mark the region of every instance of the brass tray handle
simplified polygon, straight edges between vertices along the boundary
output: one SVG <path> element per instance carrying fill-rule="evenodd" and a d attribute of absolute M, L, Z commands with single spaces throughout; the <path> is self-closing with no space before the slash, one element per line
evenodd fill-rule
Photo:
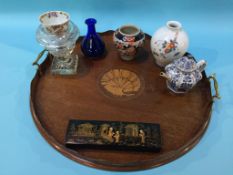
<path fill-rule="evenodd" d="M 33 66 L 37 66 L 39 70 L 39 66 L 40 66 L 38 62 L 40 59 L 44 54 L 47 50 L 45 49 L 41 51 L 38 55 L 36 59 L 32 64 Z"/>
<path fill-rule="evenodd" d="M 215 95 L 212 96 L 213 99 L 220 99 L 221 97 L 220 98 L 218 83 L 216 78 L 216 74 L 213 74 L 208 77 L 209 81 L 212 79 L 214 83 Z"/>

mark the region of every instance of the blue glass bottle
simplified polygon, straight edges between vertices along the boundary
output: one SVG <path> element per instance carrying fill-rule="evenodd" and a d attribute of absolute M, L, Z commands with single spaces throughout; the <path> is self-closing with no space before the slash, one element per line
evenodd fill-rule
<path fill-rule="evenodd" d="M 90 57 L 94 59 L 95 59 L 102 56 L 104 54 L 105 50 L 105 45 L 101 38 L 100 37 L 96 32 L 95 27 L 96 21 L 97 23 L 96 19 L 92 18 L 89 18 L 85 20 L 86 25 L 87 23 L 88 29 L 87 34 L 84 38 L 81 44 L 81 49 L 85 56 Z"/>

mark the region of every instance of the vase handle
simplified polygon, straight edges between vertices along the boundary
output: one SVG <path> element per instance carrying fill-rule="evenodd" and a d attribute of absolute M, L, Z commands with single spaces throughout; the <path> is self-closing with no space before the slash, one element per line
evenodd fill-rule
<path fill-rule="evenodd" d="M 221 99 L 219 92 L 219 90 L 218 83 L 216 78 L 216 74 L 213 74 L 208 77 L 209 81 L 212 79 L 214 83 L 215 95 L 212 96 L 213 99 Z"/>

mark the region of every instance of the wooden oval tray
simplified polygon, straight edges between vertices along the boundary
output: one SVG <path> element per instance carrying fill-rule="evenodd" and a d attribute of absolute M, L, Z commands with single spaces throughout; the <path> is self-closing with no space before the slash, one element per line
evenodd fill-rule
<path fill-rule="evenodd" d="M 106 44 L 107 53 L 102 59 L 94 61 L 89 60 L 83 56 L 80 50 L 80 45 L 81 37 L 77 42 L 77 46 L 75 51 L 79 56 L 79 65 L 77 75 L 69 76 L 55 76 L 50 74 L 50 66 L 52 57 L 48 55 L 44 62 L 39 66 L 39 69 L 31 83 L 31 96 L 30 101 L 32 116 L 39 130 L 45 139 L 56 149 L 64 155 L 73 160 L 85 165 L 102 169 L 123 171 L 143 169 L 160 166 L 178 158 L 187 152 L 196 145 L 204 133 L 210 120 L 212 104 L 211 87 L 209 80 L 203 72 L 203 78 L 196 87 L 186 94 L 180 95 L 173 94 L 167 89 L 165 80 L 159 76 L 161 70 L 154 62 L 150 49 L 150 36 L 146 34 L 146 40 L 144 49 L 140 50 L 139 56 L 135 60 L 128 62 L 122 61 L 119 57 L 112 40 L 113 31 L 101 33 L 102 38 Z M 162 141 L 162 149 L 159 153 L 149 152 L 142 152 L 118 150 L 89 149 L 79 148 L 75 150 L 66 148 L 64 143 L 67 125 L 70 119 L 97 120 L 144 122 L 159 123 L 161 127 Z M 121 82 L 127 80 L 128 86 Z"/>

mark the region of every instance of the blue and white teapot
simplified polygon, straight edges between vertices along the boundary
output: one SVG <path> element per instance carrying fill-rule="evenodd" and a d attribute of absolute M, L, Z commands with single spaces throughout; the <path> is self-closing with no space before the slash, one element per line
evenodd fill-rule
<path fill-rule="evenodd" d="M 192 55 L 187 53 L 182 57 L 176 60 L 169 64 L 165 67 L 165 73 L 161 71 L 160 76 L 161 76 L 167 79 L 167 87 L 172 91 L 176 93 L 184 93 L 188 91 L 194 87 L 197 83 L 199 81 L 202 79 L 202 72 L 206 66 L 206 61 L 202 60 L 197 63 L 194 59 Z"/>

